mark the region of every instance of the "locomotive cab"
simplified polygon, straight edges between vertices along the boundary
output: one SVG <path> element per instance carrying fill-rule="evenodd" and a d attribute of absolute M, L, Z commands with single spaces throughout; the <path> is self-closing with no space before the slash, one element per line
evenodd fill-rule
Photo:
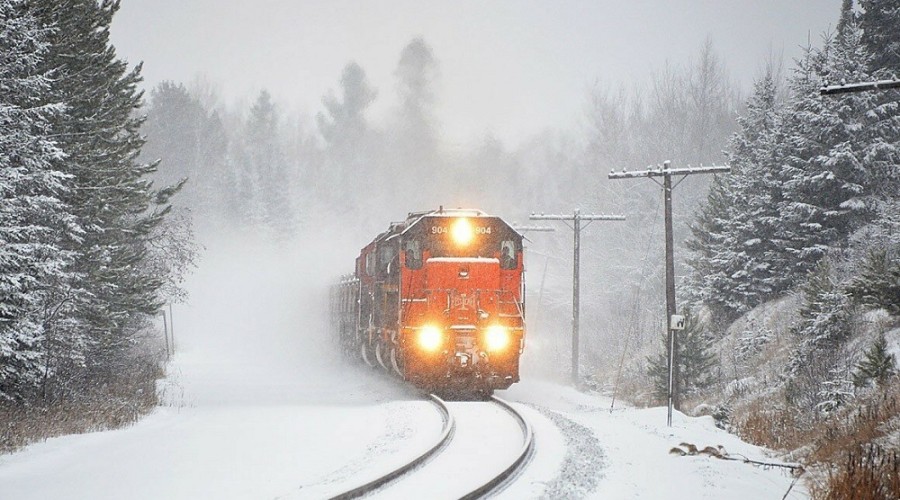
<path fill-rule="evenodd" d="M 395 224 L 363 249 L 357 261 L 358 304 L 357 333 L 353 341 L 365 363 L 382 366 L 421 387 L 431 390 L 457 390 L 487 392 L 508 387 L 519 379 L 519 359 L 524 347 L 525 326 L 522 236 L 501 219 L 476 210 L 440 210 L 410 215 L 404 223 Z"/>

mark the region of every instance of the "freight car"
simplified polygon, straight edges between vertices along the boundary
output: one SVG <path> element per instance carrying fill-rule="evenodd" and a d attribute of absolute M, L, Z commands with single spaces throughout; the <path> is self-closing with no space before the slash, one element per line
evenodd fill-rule
<path fill-rule="evenodd" d="M 522 235 L 501 219 L 477 210 L 440 210 L 410 214 L 405 221 L 393 224 L 362 249 L 356 261 L 355 273 L 345 276 L 331 291 L 331 310 L 334 335 L 345 355 L 391 372 L 423 389 L 486 394 L 508 387 L 519 380 L 519 360 L 524 348 L 525 322 Z"/>

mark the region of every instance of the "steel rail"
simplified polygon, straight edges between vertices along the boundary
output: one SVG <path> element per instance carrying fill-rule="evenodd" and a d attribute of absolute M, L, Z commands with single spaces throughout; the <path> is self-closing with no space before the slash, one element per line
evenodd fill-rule
<path fill-rule="evenodd" d="M 455 420 L 443 400 L 433 394 L 429 394 L 430 401 L 440 410 L 444 424 L 440 438 L 433 446 L 409 462 L 378 478 L 332 497 L 331 500 L 344 500 L 358 498 L 373 492 L 423 464 L 439 453 L 451 441 L 455 428 Z"/>
<path fill-rule="evenodd" d="M 489 481 L 461 498 L 463 500 L 472 500 L 477 499 L 498 491 L 502 487 L 519 472 L 524 468 L 533 453 L 534 447 L 534 434 L 531 426 L 527 420 L 507 402 L 493 395 L 491 399 L 516 419 L 523 433 L 523 445 L 515 459 L 506 469 Z"/>

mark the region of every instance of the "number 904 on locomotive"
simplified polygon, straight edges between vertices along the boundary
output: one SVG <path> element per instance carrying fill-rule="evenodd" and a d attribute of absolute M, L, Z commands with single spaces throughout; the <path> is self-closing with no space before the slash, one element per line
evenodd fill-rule
<path fill-rule="evenodd" d="M 524 348 L 525 322 L 522 236 L 499 217 L 490 216 L 478 210 L 441 210 L 411 213 L 405 221 L 395 223 L 362 249 L 356 261 L 355 273 L 345 276 L 331 290 L 331 316 L 334 336 L 346 356 L 391 372 L 427 390 L 490 393 L 496 389 L 505 389 L 519 380 L 519 360 Z"/>

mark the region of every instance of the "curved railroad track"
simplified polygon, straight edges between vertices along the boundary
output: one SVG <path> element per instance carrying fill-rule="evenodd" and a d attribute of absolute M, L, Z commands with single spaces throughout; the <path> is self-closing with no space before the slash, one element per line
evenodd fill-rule
<path fill-rule="evenodd" d="M 493 395 L 491 399 L 515 418 L 519 424 L 523 434 L 523 444 L 513 462 L 504 470 L 489 481 L 462 497 L 466 500 L 480 498 L 499 490 L 514 478 L 525 466 L 533 453 L 534 447 L 534 434 L 530 424 L 526 419 L 507 402 Z"/>
<path fill-rule="evenodd" d="M 474 499 L 483 497 L 499 491 L 509 483 L 526 465 L 534 449 L 533 431 L 528 421 L 506 401 L 496 397 L 487 402 L 456 402 L 446 403 L 432 393 L 429 398 L 440 410 L 444 418 L 444 427 L 438 440 L 433 446 L 409 462 L 373 480 L 333 497 L 340 500 L 358 498 L 366 495 L 383 493 L 389 496 L 407 496 L 401 492 L 434 497 L 447 495 L 452 498 Z M 521 433 L 521 443 L 513 453 L 507 453 L 499 467 L 495 465 L 497 459 L 474 464 L 480 469 L 487 470 L 502 467 L 501 471 L 486 479 L 468 480 L 460 477 L 454 464 L 478 462 L 472 450 L 472 443 L 479 443 L 483 449 L 494 450 L 489 441 L 489 436 L 502 433 L 489 424 L 491 419 L 497 420 L 497 407 L 515 420 Z M 466 423 L 465 428 L 461 430 L 456 427 L 460 419 L 454 417 L 450 407 L 455 409 Z M 429 492 L 422 491 L 422 485 L 427 485 Z"/>
<path fill-rule="evenodd" d="M 373 480 L 337 495 L 330 500 L 344 500 L 358 498 L 377 490 L 421 465 L 440 452 L 451 441 L 455 428 L 455 421 L 444 401 L 430 393 L 428 397 L 441 413 L 443 421 L 443 426 L 440 436 L 435 444 L 409 462 Z"/>

